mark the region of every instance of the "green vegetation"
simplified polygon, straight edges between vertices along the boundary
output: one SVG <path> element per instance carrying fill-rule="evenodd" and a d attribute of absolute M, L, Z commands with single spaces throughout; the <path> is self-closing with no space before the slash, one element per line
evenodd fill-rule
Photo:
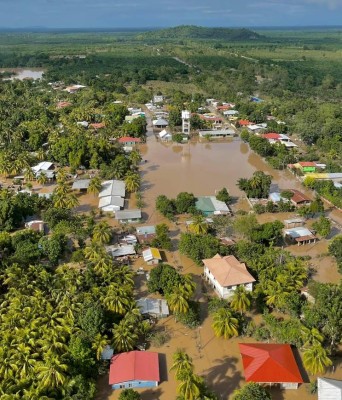
<path fill-rule="evenodd" d="M 250 382 L 243 386 L 242 389 L 236 390 L 233 395 L 233 400 L 271 400 L 271 397 L 264 387 L 256 383 L 252 382 Z"/>
<path fill-rule="evenodd" d="M 165 39 L 170 40 L 174 39 L 178 40 L 183 39 L 208 39 L 210 40 L 215 39 L 231 41 L 236 41 L 255 40 L 263 37 L 262 36 L 248 29 L 239 29 L 217 28 L 212 28 L 190 25 L 184 25 L 171 28 L 148 32 L 143 34 L 138 35 L 138 39 L 143 40 L 161 40 Z"/>

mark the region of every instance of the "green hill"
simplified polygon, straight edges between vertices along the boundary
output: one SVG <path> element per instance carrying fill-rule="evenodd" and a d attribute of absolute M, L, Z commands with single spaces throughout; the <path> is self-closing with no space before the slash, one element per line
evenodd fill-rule
<path fill-rule="evenodd" d="M 211 28 L 189 25 L 183 25 L 175 27 L 147 32 L 140 34 L 137 38 L 142 40 L 155 39 L 203 39 L 210 40 L 208 39 L 237 41 L 256 40 L 261 39 L 263 36 L 256 33 L 248 29 L 242 28 L 238 28 L 234 29 L 230 28 Z"/>

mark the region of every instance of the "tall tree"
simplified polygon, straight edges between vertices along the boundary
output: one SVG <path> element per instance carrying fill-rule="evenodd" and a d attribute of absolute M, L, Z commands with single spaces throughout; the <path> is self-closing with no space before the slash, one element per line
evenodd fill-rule
<path fill-rule="evenodd" d="M 220 308 L 214 313 L 213 318 L 213 322 L 212 326 L 214 330 L 215 335 L 218 337 L 225 337 L 223 338 L 228 339 L 234 336 L 238 336 L 238 320 L 233 315 L 231 311 L 227 308 Z"/>

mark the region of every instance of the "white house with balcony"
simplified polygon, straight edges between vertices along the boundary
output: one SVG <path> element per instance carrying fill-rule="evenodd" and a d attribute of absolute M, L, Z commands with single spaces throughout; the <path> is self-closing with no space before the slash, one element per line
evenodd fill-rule
<path fill-rule="evenodd" d="M 224 298 L 230 297 L 234 292 L 237 287 L 243 285 L 247 291 L 252 291 L 255 280 L 253 276 L 248 271 L 245 264 L 240 262 L 232 255 L 223 257 L 217 254 L 213 258 L 202 260 L 204 264 L 204 275 L 219 297 Z"/>

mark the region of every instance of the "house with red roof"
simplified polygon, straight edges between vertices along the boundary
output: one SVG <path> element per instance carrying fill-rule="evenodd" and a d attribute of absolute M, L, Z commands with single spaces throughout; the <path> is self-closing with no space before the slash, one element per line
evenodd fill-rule
<path fill-rule="evenodd" d="M 72 105 L 73 104 L 67 101 L 61 101 L 57 103 L 57 109 L 62 109 L 68 107 Z"/>
<path fill-rule="evenodd" d="M 288 191 L 292 192 L 293 194 L 292 198 L 289 200 L 297 207 L 305 205 L 310 205 L 311 203 L 311 199 L 303 193 L 298 190 L 294 189 L 289 189 Z"/>
<path fill-rule="evenodd" d="M 109 383 L 113 389 L 140 388 L 157 387 L 160 381 L 159 362 L 159 356 L 157 352 L 137 351 L 131 351 L 129 352 L 115 354 L 111 360 L 109 376 Z"/>
<path fill-rule="evenodd" d="M 224 298 L 230 297 L 238 286 L 243 285 L 247 291 L 252 291 L 255 280 L 253 276 L 249 273 L 245 264 L 240 262 L 232 255 L 223 257 L 217 254 L 213 257 L 214 258 L 201 260 L 204 264 L 204 276 L 211 285 L 218 295 L 219 297 Z"/>
<path fill-rule="evenodd" d="M 141 139 L 139 138 L 132 137 L 128 136 L 126 136 L 118 139 L 118 143 L 120 143 L 126 146 L 133 146 L 141 143 Z"/>
<path fill-rule="evenodd" d="M 247 127 L 247 126 L 252 124 L 252 122 L 248 120 L 244 120 L 242 119 L 238 121 L 239 125 L 242 127 Z"/>
<path fill-rule="evenodd" d="M 240 343 L 239 345 L 245 376 L 246 382 L 253 382 L 261 384 L 276 384 L 285 389 L 297 389 L 299 384 L 304 383 L 291 348 L 290 344 L 277 344 L 255 343 Z"/>
<path fill-rule="evenodd" d="M 96 129 L 94 130 L 100 129 L 105 127 L 105 123 L 101 122 L 102 123 L 90 123 L 89 126 L 91 128 Z"/>

